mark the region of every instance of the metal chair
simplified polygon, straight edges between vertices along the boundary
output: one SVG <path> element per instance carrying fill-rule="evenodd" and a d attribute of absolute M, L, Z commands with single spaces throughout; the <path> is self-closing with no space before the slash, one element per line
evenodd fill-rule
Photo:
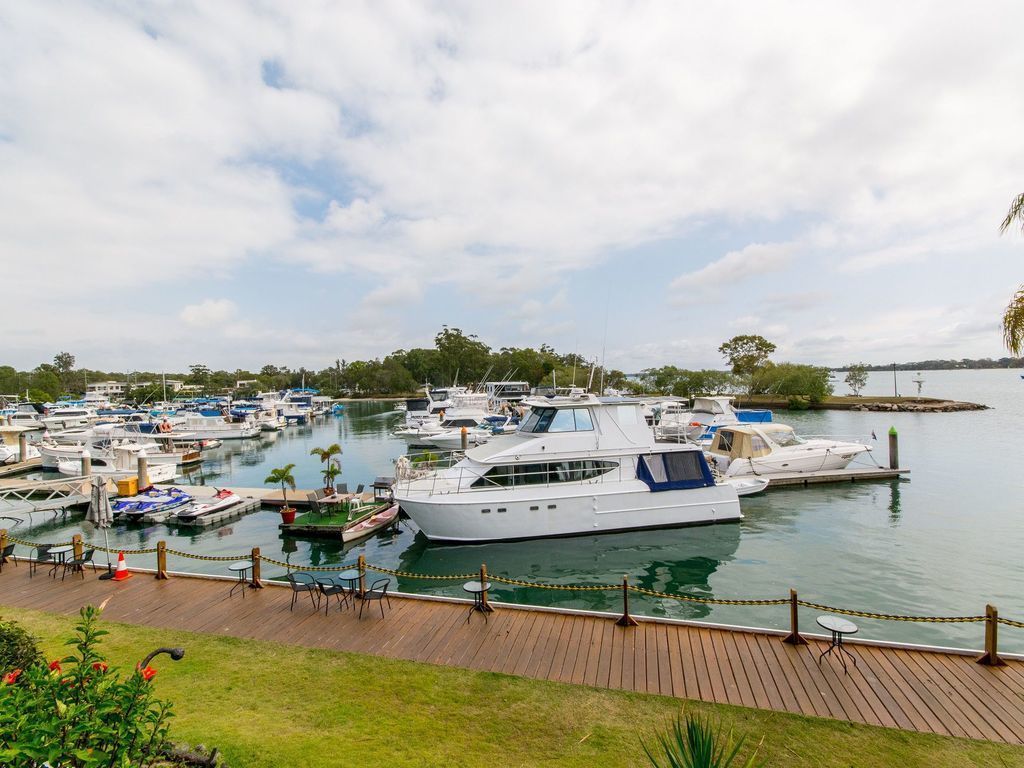
<path fill-rule="evenodd" d="M 34 548 L 35 556 L 29 561 L 30 575 L 30 579 L 40 564 L 52 565 L 56 563 L 54 556 L 50 552 L 54 544 L 43 544 Z"/>
<path fill-rule="evenodd" d="M 69 570 L 73 573 L 80 573 L 84 581 L 84 566 L 87 564 L 93 564 L 93 558 L 95 553 L 95 549 L 89 549 L 84 551 L 82 557 L 69 560 L 63 564 L 63 570 L 61 580 L 63 581 Z"/>
<path fill-rule="evenodd" d="M 383 601 L 386 599 L 390 610 L 390 600 L 387 594 L 387 590 L 390 584 L 390 580 L 386 578 L 375 581 L 371 586 L 370 589 L 364 592 L 361 599 L 359 618 L 361 619 L 364 605 L 369 601 L 378 601 L 383 619 L 384 617 Z"/>
<path fill-rule="evenodd" d="M 8 558 L 13 558 L 15 544 L 12 543 L 7 545 L 0 554 L 0 573 L 2 573 L 4 563 L 8 562 Z M 17 564 L 17 559 L 12 559 L 16 566 Z"/>
<path fill-rule="evenodd" d="M 342 605 L 348 603 L 351 591 L 342 584 L 330 579 L 329 583 L 325 583 L 326 579 L 318 582 L 320 593 L 325 599 L 325 617 L 328 613 L 329 609 L 329 599 L 331 595 L 335 596 L 340 609 Z"/>
<path fill-rule="evenodd" d="M 319 608 L 319 598 L 318 585 L 313 576 L 307 573 L 297 573 L 293 574 L 289 573 L 286 578 L 292 589 L 292 594 L 290 608 L 290 612 L 293 608 L 300 592 L 308 592 L 316 610 Z"/>

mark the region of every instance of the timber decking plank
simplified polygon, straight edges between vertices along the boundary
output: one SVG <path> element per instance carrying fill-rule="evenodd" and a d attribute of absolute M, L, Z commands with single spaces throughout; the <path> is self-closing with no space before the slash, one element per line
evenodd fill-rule
<path fill-rule="evenodd" d="M 382 620 L 376 606 L 366 606 L 370 614 L 359 620 L 355 611 L 330 606 L 326 616 L 301 601 L 289 612 L 290 590 L 275 585 L 227 599 L 232 581 L 175 576 L 164 582 L 138 571 L 125 583 L 100 582 L 90 570 L 83 579 L 69 577 L 62 583 L 41 575 L 29 580 L 24 569 L 6 569 L 0 575 L 1 603 L 74 616 L 81 606 L 109 600 L 104 618 L 174 630 L 196 631 L 402 658 L 607 687 L 614 687 L 959 736 L 1024 744 L 1024 664 L 1012 660 L 1005 669 L 977 666 L 971 657 L 929 651 L 850 644 L 859 662 L 844 675 L 838 663 L 817 664 L 816 656 L 825 646 L 816 641 L 805 647 L 784 646 L 777 636 L 643 620 L 638 627 L 621 628 L 609 617 L 499 607 L 484 623 L 474 613 L 466 623 L 468 604 L 426 601 L 395 596 Z"/>

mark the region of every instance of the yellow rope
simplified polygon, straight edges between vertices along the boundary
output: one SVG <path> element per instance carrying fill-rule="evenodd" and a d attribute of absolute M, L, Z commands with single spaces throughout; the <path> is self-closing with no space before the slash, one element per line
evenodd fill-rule
<path fill-rule="evenodd" d="M 840 608 L 818 604 L 798 599 L 797 603 L 802 606 L 831 613 L 854 616 L 862 618 L 897 621 L 935 623 L 964 623 L 981 622 L 986 620 L 986 616 L 969 616 L 947 617 L 923 616 L 911 616 L 877 613 Z"/>
<path fill-rule="evenodd" d="M 729 599 L 709 598 L 660 592 L 630 585 L 628 588 L 632 591 L 649 596 L 703 604 L 724 605 L 760 606 L 781 605 L 790 603 L 789 599 Z"/>

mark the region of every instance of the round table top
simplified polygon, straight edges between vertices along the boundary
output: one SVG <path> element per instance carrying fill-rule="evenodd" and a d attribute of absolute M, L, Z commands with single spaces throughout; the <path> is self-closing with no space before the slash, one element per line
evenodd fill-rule
<path fill-rule="evenodd" d="M 464 590 L 471 593 L 481 593 L 489 590 L 491 586 L 489 582 L 483 584 L 479 581 L 469 581 L 462 586 Z"/>
<path fill-rule="evenodd" d="M 64 546 L 53 547 L 49 550 L 50 554 L 63 554 L 74 550 L 74 545 L 62 545 Z"/>
<path fill-rule="evenodd" d="M 252 561 L 237 561 L 227 566 L 228 570 L 235 571 L 243 571 L 247 570 L 252 567 Z"/>
<path fill-rule="evenodd" d="M 830 615 L 825 615 L 817 617 L 817 623 L 824 628 L 836 633 L 845 634 L 852 634 L 858 632 L 858 627 L 852 622 L 846 619 L 836 616 Z"/>
<path fill-rule="evenodd" d="M 360 572 L 356 569 L 351 569 L 340 572 L 338 575 L 338 578 L 348 581 L 357 580 L 360 576 Z"/>

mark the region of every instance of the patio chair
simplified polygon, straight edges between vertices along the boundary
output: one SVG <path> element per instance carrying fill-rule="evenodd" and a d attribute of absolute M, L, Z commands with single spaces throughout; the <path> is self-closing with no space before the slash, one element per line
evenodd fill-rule
<path fill-rule="evenodd" d="M 319 605 L 319 595 L 317 583 L 313 576 L 307 573 L 297 573 L 293 574 L 289 573 L 286 578 L 292 589 L 292 594 L 290 607 L 290 611 L 293 609 L 299 593 L 305 592 L 309 593 L 313 605 L 318 611 Z"/>
<path fill-rule="evenodd" d="M 363 607 L 369 601 L 378 601 L 383 619 L 384 617 L 383 601 L 386 599 L 390 610 L 390 600 L 386 593 L 390 583 L 390 579 L 384 578 L 373 582 L 369 590 L 365 591 L 362 596 L 362 600 L 360 607 L 359 617 L 361 620 Z"/>
<path fill-rule="evenodd" d="M 347 483 L 342 483 L 336 486 L 336 494 L 343 495 L 348 493 L 348 488 Z"/>
<path fill-rule="evenodd" d="M 317 492 L 312 492 L 307 494 L 307 500 L 309 504 L 311 513 L 323 517 L 323 508 L 319 502 L 319 497 L 317 496 Z"/>
<path fill-rule="evenodd" d="M 0 573 L 2 573 L 3 566 L 9 559 L 13 559 L 13 561 L 17 566 L 17 560 L 13 558 L 13 553 L 16 545 L 12 543 L 7 545 L 0 554 Z"/>
<path fill-rule="evenodd" d="M 61 580 L 63 581 L 69 570 L 73 573 L 80 573 L 84 581 L 84 566 L 87 564 L 93 564 L 93 558 L 95 553 L 95 549 L 86 549 L 80 558 L 74 558 L 65 562 L 63 566 L 63 570 Z"/>
<path fill-rule="evenodd" d="M 30 575 L 30 579 L 40 564 L 52 565 L 56 562 L 54 556 L 50 553 L 50 549 L 55 545 L 49 544 L 35 546 L 34 557 L 29 561 Z"/>
<path fill-rule="evenodd" d="M 318 585 L 320 590 L 320 594 L 324 596 L 325 600 L 325 617 L 328 613 L 329 609 L 330 596 L 334 595 L 338 604 L 340 609 L 342 605 L 348 602 L 351 592 L 346 586 L 340 583 L 336 582 L 332 579 L 330 583 L 319 582 Z"/>

